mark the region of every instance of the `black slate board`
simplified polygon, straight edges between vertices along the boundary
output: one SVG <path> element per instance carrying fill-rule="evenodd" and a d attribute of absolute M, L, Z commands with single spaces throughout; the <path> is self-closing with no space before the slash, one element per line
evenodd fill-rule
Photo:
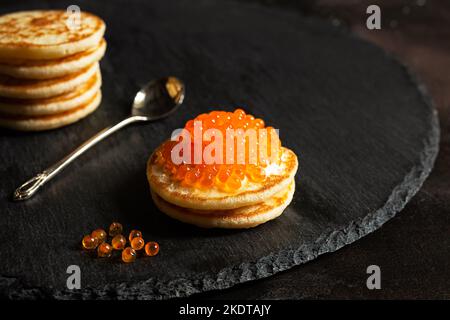
<path fill-rule="evenodd" d="M 102 63 L 104 99 L 100 110 L 80 123 L 55 131 L 28 134 L 0 131 L 0 186 L 1 216 L 0 283 L 3 294 L 12 297 L 101 298 L 164 298 L 229 287 L 237 283 L 268 276 L 337 249 L 375 230 L 400 210 L 415 193 L 431 170 L 438 148 L 439 130 L 435 111 L 424 93 L 403 67 L 379 49 L 358 39 L 327 23 L 279 10 L 225 1 L 95 1 L 77 1 L 81 8 L 98 14 L 107 22 L 108 50 Z M 281 218 L 254 229 L 242 231 L 203 230 L 170 220 L 157 211 L 151 201 L 145 175 L 145 163 L 152 150 L 189 118 L 219 106 L 229 110 L 241 106 L 280 130 L 282 141 L 299 155 L 300 167 L 296 180 L 297 189 L 293 202 Z M 127 114 L 133 94 L 148 79 L 175 74 L 187 83 L 187 96 L 183 107 L 172 118 L 153 124 L 127 128 L 96 147 L 73 164 L 32 199 L 19 203 L 9 202 L 10 194 L 18 184 L 61 157 L 98 130 L 119 120 Z M 146 239 L 156 239 L 162 247 L 158 257 L 141 259 L 129 266 L 116 260 L 95 259 L 79 248 L 81 236 L 95 228 L 108 225 L 112 220 L 121 221 L 126 227 L 142 229 Z M 72 3 L 32 1 L 19 5 L 13 2 L 2 3 L 1 12 L 40 7 L 65 7 Z M 77 291 L 66 290 L 66 267 L 72 264 L 80 265 L 82 273 L 82 289 Z"/>

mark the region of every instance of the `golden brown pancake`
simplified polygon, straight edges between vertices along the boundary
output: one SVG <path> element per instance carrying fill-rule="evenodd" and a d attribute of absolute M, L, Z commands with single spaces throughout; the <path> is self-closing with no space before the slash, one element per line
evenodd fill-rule
<path fill-rule="evenodd" d="M 0 96 L 4 97 L 26 99 L 35 99 L 52 97 L 63 94 L 75 89 L 76 87 L 89 80 L 99 69 L 98 61 L 88 67 L 78 72 L 65 76 L 53 79 L 41 80 L 19 79 L 7 76 L 0 75 Z"/>
<path fill-rule="evenodd" d="M 157 207 L 163 212 L 174 219 L 201 227 L 206 228 L 219 228 L 232 229 L 251 228 L 276 218 L 281 215 L 292 199 L 295 189 L 295 183 L 292 178 L 287 188 L 279 192 L 263 202 L 252 205 L 229 210 L 218 210 L 202 212 L 198 210 L 188 209 L 174 205 L 166 201 L 157 195 L 153 190 L 151 191 L 152 197 Z"/>
<path fill-rule="evenodd" d="M 207 189 L 200 189 L 183 186 L 180 182 L 172 181 L 165 171 L 160 166 L 155 163 L 156 158 L 154 152 L 147 164 L 147 176 L 151 189 L 162 198 L 166 201 L 177 206 L 186 208 L 208 210 L 232 209 L 259 203 L 265 201 L 281 191 L 286 189 L 295 175 L 297 170 L 298 164 L 296 155 L 289 149 L 282 147 L 281 165 L 277 167 L 272 168 L 271 173 L 264 182 L 260 183 L 249 182 L 246 178 L 243 183 L 240 189 L 232 193 L 222 191 L 214 187 Z"/>
<path fill-rule="evenodd" d="M 57 128 L 73 123 L 85 117 L 97 109 L 101 101 L 101 91 L 99 90 L 90 101 L 84 104 L 63 112 L 49 115 L 33 116 L 15 116 L 0 114 L 0 126 L 15 130 L 28 131 L 39 131 Z"/>
<path fill-rule="evenodd" d="M 102 19 L 92 14 L 81 11 L 79 20 L 69 18 L 78 16 L 60 10 L 38 10 L 34 11 L 24 11 L 12 13 L 0 16 L 0 58 L 23 59 L 56 59 L 84 51 L 97 46 L 102 38 L 105 30 L 105 25 Z M 78 24 L 69 24 L 70 21 L 81 22 Z"/>
<path fill-rule="evenodd" d="M 3 61 L 0 60 L 0 74 L 8 75 L 12 77 L 23 79 L 48 79 L 60 77 L 68 75 L 72 73 L 76 73 L 98 61 L 103 57 L 106 49 L 106 41 L 102 39 L 99 45 L 93 48 L 74 54 L 70 56 L 52 60 L 35 60 L 11 59 Z"/>

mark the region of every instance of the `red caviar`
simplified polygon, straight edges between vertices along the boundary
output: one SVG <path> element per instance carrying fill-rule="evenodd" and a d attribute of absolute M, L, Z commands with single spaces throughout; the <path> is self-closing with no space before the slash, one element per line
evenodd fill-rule
<path fill-rule="evenodd" d="M 172 152 L 179 141 L 167 141 L 156 153 L 156 163 L 162 166 L 172 179 L 180 182 L 184 185 L 203 189 L 207 189 L 215 186 L 223 191 L 232 192 L 240 189 L 246 179 L 253 182 L 263 182 L 266 178 L 266 167 L 272 163 L 280 162 L 281 144 L 275 131 L 272 127 L 266 127 L 264 121 L 246 113 L 241 109 L 237 109 L 233 112 L 216 111 L 199 115 L 194 119 L 187 122 L 184 128 L 189 132 L 191 139 L 191 161 L 175 164 L 172 160 Z M 211 129 L 218 129 L 222 134 L 223 140 L 222 163 L 207 163 L 201 156 L 201 163 L 195 162 L 195 139 L 194 134 L 196 121 L 201 121 L 201 132 Z M 251 145 L 249 136 L 245 136 L 245 152 L 240 161 L 237 152 L 237 137 L 233 140 L 234 156 L 233 160 L 229 161 L 227 153 L 225 139 L 227 135 L 227 129 L 255 129 L 256 143 L 257 148 L 266 147 L 271 158 L 262 158 L 257 150 Z M 205 140 L 202 133 L 201 149 L 202 155 L 206 148 L 214 139 Z M 259 142 L 259 131 L 266 135 L 265 144 Z M 274 141 L 276 150 L 274 158 L 270 150 Z M 275 133 L 275 140 L 271 140 L 271 134 Z M 250 159 L 250 154 L 255 155 Z"/>
<path fill-rule="evenodd" d="M 158 254 L 159 250 L 159 245 L 157 242 L 151 241 L 145 245 L 145 252 L 147 256 L 154 256 Z"/>

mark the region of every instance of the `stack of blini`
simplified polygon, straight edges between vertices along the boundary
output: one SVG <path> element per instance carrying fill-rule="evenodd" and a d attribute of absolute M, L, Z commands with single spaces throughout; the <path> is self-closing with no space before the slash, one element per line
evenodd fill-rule
<path fill-rule="evenodd" d="M 251 228 L 276 218 L 281 215 L 292 199 L 295 189 L 295 182 L 294 177 L 297 171 L 298 163 L 297 158 L 294 152 L 280 145 L 277 152 L 278 156 L 275 161 L 263 167 L 245 164 L 238 165 L 216 164 L 174 164 L 172 156 L 180 152 L 174 141 L 166 141 L 153 152 L 147 163 L 147 176 L 154 202 L 161 211 L 173 218 L 183 222 L 206 228 L 224 228 L 228 229 Z M 203 130 L 216 129 L 223 131 L 224 128 L 264 128 L 264 122 L 246 114 L 242 109 L 237 109 L 234 113 L 228 112 L 216 111 L 198 116 L 194 121 L 203 121 Z M 184 127 L 192 133 L 192 119 Z"/>
<path fill-rule="evenodd" d="M 23 11 L 0 16 L 0 126 L 25 131 L 36 131 L 57 128 L 77 121 L 91 113 L 99 106 L 101 99 L 101 75 L 98 61 L 105 55 L 106 43 L 103 37 L 105 30 L 105 25 L 101 18 L 81 11 L 76 20 L 64 11 L 48 10 L 50 11 Z"/>

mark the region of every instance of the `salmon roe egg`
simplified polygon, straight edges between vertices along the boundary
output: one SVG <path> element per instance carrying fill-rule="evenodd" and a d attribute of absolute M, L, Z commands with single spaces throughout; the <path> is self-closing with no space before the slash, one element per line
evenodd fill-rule
<path fill-rule="evenodd" d="M 122 252 L 122 261 L 126 263 L 130 263 L 135 261 L 137 257 L 137 253 L 136 252 L 133 248 L 129 247 L 126 247 Z"/>
<path fill-rule="evenodd" d="M 116 235 L 111 241 L 112 247 L 116 250 L 123 250 L 126 244 L 126 238 L 122 235 Z"/>
<path fill-rule="evenodd" d="M 113 222 L 110 226 L 109 229 L 109 234 L 112 238 L 113 237 L 122 233 L 123 232 L 123 228 L 122 224 L 121 224 L 117 222 Z"/>
<path fill-rule="evenodd" d="M 145 246 L 145 252 L 147 256 L 154 256 L 158 254 L 159 250 L 159 245 L 157 242 L 151 241 L 152 242 L 148 242 Z"/>
<path fill-rule="evenodd" d="M 191 161 L 188 163 L 174 164 L 171 157 L 172 150 L 179 141 L 168 141 L 161 146 L 155 153 L 155 163 L 161 166 L 175 181 L 179 181 L 183 185 L 203 189 L 207 189 L 215 186 L 223 191 L 230 192 L 235 192 L 241 188 L 245 180 L 258 183 L 264 182 L 267 177 L 266 171 L 266 167 L 271 164 L 270 160 L 274 161 L 278 164 L 281 157 L 281 144 L 275 129 L 271 127 L 266 127 L 264 121 L 246 113 L 241 109 L 237 109 L 233 112 L 215 111 L 198 115 L 195 119 L 187 121 L 184 128 L 191 134 Z M 194 142 L 194 127 L 196 121 L 202 121 L 202 130 L 213 129 L 220 130 L 225 140 L 227 129 L 254 129 L 257 133 L 257 148 L 267 148 L 266 158 L 262 158 L 259 152 L 255 148 L 250 146 L 249 136 L 245 138 L 245 159 L 244 163 L 238 161 L 237 148 L 237 139 L 235 136 L 234 159 L 234 164 L 206 164 L 202 162 L 201 164 L 194 164 L 194 153 L 195 149 Z M 274 155 L 270 154 L 272 145 L 270 144 L 273 136 L 278 152 Z M 226 162 L 227 156 L 226 144 L 224 140 L 223 154 L 222 152 L 223 162 Z M 208 144 L 202 139 L 202 153 Z M 261 136 L 265 140 L 259 140 L 260 129 L 267 129 L 261 131 Z"/>
<path fill-rule="evenodd" d="M 112 247 L 112 246 L 105 242 L 104 242 L 100 244 L 97 249 L 98 255 L 98 257 L 111 257 L 113 248 Z"/>
<path fill-rule="evenodd" d="M 94 237 L 91 235 L 85 235 L 82 240 L 82 244 L 83 248 L 87 249 L 88 250 L 92 250 L 96 248 L 98 244 L 98 240 Z"/>
<path fill-rule="evenodd" d="M 141 231 L 137 230 L 132 230 L 130 233 L 128 238 L 131 244 L 132 239 L 136 237 L 142 237 L 142 235 Z"/>
<path fill-rule="evenodd" d="M 134 237 L 131 241 L 130 243 L 132 248 L 135 250 L 140 250 L 144 247 L 145 243 L 143 238 L 141 237 Z"/>
<path fill-rule="evenodd" d="M 95 229 L 91 234 L 92 237 L 96 238 L 99 244 L 104 242 L 105 240 L 106 242 L 107 235 L 105 231 L 106 230 L 100 229 Z"/>

